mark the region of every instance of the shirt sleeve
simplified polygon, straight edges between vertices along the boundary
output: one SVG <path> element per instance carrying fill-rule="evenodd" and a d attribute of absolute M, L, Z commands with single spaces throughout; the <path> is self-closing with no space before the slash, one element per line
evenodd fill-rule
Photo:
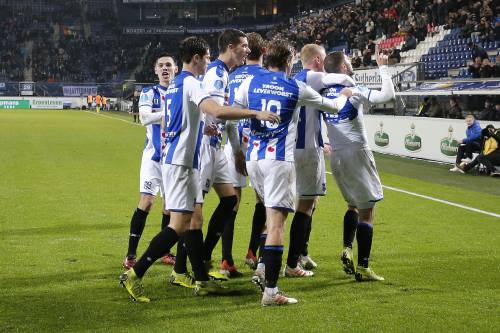
<path fill-rule="evenodd" d="M 234 100 L 234 106 L 241 107 L 241 108 L 248 107 L 248 92 L 250 83 L 252 78 L 246 78 L 241 84 L 236 93 Z"/>
<path fill-rule="evenodd" d="M 373 104 L 384 103 L 388 102 L 395 98 L 395 90 L 393 82 L 391 77 L 388 71 L 388 66 L 380 66 L 379 70 L 382 81 L 382 88 L 380 91 L 376 90 L 366 89 L 366 97 L 369 101 L 369 102 Z"/>
<path fill-rule="evenodd" d="M 353 79 L 349 76 L 345 74 L 329 73 L 322 77 L 322 82 L 323 88 L 326 87 L 339 84 L 347 87 L 351 87 L 355 86 L 355 83 Z"/>
<path fill-rule="evenodd" d="M 141 93 L 139 101 L 139 118 L 143 127 L 155 123 L 161 123 L 161 120 L 164 115 L 164 111 L 160 112 L 153 112 L 152 105 L 153 107 L 154 90 L 149 88 L 145 88 Z"/>
<path fill-rule="evenodd" d="M 318 92 L 322 89 L 326 87 L 323 83 L 323 79 L 326 74 L 323 72 L 308 71 L 307 74 L 307 84 L 313 89 Z"/>
<path fill-rule="evenodd" d="M 187 93 L 188 95 L 188 99 L 198 106 L 199 106 L 202 101 L 206 99 L 211 97 L 211 96 L 208 91 L 206 91 L 203 87 L 202 83 L 194 78 L 190 78 L 187 82 L 185 80 L 184 86 L 188 89 Z"/>
<path fill-rule="evenodd" d="M 228 76 L 227 72 L 222 70 L 216 66 L 209 69 L 205 75 L 203 79 L 203 87 L 208 93 L 212 97 L 221 105 L 224 105 L 226 99 L 228 86 Z"/>
<path fill-rule="evenodd" d="M 324 98 L 317 92 L 309 86 L 300 81 L 296 81 L 299 87 L 299 105 L 312 107 L 329 113 L 336 113 L 346 104 L 347 98 L 343 95 L 339 95 L 339 97 L 332 99 Z"/>

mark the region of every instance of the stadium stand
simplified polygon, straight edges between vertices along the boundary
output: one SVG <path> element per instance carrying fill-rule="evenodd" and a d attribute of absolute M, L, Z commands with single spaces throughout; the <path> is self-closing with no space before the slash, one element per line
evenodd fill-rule
<path fill-rule="evenodd" d="M 256 10 L 228 8 L 221 2 L 210 7 L 181 2 L 169 3 L 129 3 L 111 0 L 89 0 L 72 2 L 41 0 L 7 0 L 0 7 L 2 35 L 0 46 L 0 82 L 5 82 L 6 91 L 19 93 L 18 81 L 36 82 L 35 95 L 47 95 L 60 94 L 62 84 L 99 84 L 100 90 L 106 84 L 113 85 L 114 96 L 124 91 L 121 87 L 124 82 L 148 83 L 156 80 L 151 64 L 156 54 L 166 51 L 175 53 L 173 46 L 186 35 L 199 34 L 209 41 L 212 57 L 216 56 L 218 31 L 226 27 L 237 27 L 247 31 L 258 30 L 269 39 L 286 38 L 294 42 L 297 49 L 307 43 L 320 43 L 329 51 L 344 50 L 352 56 L 352 62 L 355 69 L 371 68 L 374 64 L 374 53 L 376 44 L 390 54 L 391 63 L 419 64 L 418 80 L 497 78 L 500 74 L 499 48 L 500 24 L 497 5 L 491 1 L 452 1 L 410 0 L 318 1 L 302 2 L 299 15 L 296 8 L 284 12 L 266 7 Z M 300 71 L 302 67 L 299 61 L 294 65 L 293 73 Z M 473 59 L 476 54 L 482 55 L 480 60 Z M 235 7 L 248 5 L 237 3 Z M 43 93 L 37 90 L 43 86 Z"/>

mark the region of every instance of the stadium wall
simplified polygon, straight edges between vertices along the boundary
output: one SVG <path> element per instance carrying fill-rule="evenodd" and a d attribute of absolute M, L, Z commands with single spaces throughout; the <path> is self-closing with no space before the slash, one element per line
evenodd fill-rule
<path fill-rule="evenodd" d="M 86 97 L 0 97 L 0 109 L 81 109 L 82 106 L 87 106 Z M 116 99 L 114 98 L 109 100 L 112 104 L 116 104 Z"/>
<path fill-rule="evenodd" d="M 464 120 L 399 116 L 369 115 L 364 115 L 369 144 L 372 150 L 381 153 L 391 154 L 437 161 L 448 163 L 454 163 L 457 153 L 459 141 L 465 137 L 466 125 Z M 494 122 L 482 121 L 481 126 L 483 129 L 489 123 L 493 124 L 496 128 L 500 128 L 500 122 Z"/>

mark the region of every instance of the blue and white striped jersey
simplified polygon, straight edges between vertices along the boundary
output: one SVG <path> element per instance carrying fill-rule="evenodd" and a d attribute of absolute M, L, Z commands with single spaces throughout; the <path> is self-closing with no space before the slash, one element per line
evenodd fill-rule
<path fill-rule="evenodd" d="M 328 137 L 333 150 L 356 147 L 361 148 L 367 148 L 368 144 L 367 135 L 363 120 L 363 116 L 364 106 L 369 107 L 369 103 L 384 103 L 389 101 L 394 98 L 395 94 L 394 87 L 386 66 L 380 66 L 380 73 L 382 80 L 382 91 L 372 90 L 365 86 L 355 85 L 353 80 L 347 87 L 353 90 L 353 96 L 346 102 L 344 107 L 336 114 L 325 114 L 325 120 L 327 124 Z M 321 92 L 323 96 L 330 99 L 336 99 L 341 90 L 346 87 L 346 80 L 349 76 L 345 75 L 346 79 L 338 77 L 328 81 L 328 87 Z"/>
<path fill-rule="evenodd" d="M 251 131 L 249 145 L 247 153 L 247 160 L 258 160 L 265 159 L 289 161 L 294 161 L 294 154 L 298 117 L 298 112 L 301 106 L 309 106 L 329 112 L 335 112 L 342 107 L 346 99 L 342 97 L 334 101 L 322 98 L 320 94 L 304 83 L 287 77 L 284 72 L 267 72 L 247 79 L 242 83 L 236 94 L 235 104 L 259 111 L 271 111 L 277 113 L 281 119 L 280 124 L 273 124 L 255 119 L 251 119 L 250 126 Z"/>
<path fill-rule="evenodd" d="M 144 124 L 146 128 L 146 140 L 144 150 L 144 154 L 146 154 L 154 161 L 159 162 L 161 158 L 161 120 L 164 108 L 164 97 L 167 88 L 160 85 L 153 85 L 155 86 L 143 88 L 140 96 L 139 105 L 139 111 L 142 119 L 142 114 L 153 114 L 158 115 L 153 123 Z"/>
<path fill-rule="evenodd" d="M 203 77 L 202 81 L 203 83 L 203 87 L 214 100 L 216 100 L 219 105 L 224 105 L 228 103 L 229 93 L 228 83 L 229 79 L 229 70 L 225 63 L 219 59 L 216 59 L 208 65 L 206 73 Z M 224 131 L 224 125 L 225 121 L 220 121 L 216 118 L 209 115 L 205 115 L 205 124 L 218 124 L 220 131 Z M 216 147 L 220 147 L 222 139 L 222 135 L 208 137 L 209 139 L 210 145 Z"/>
<path fill-rule="evenodd" d="M 194 77 L 192 73 L 183 70 L 172 82 L 169 86 L 165 96 L 165 120 L 166 146 L 164 152 L 164 164 L 182 165 L 187 167 L 198 168 L 199 150 L 202 136 L 203 124 L 201 121 L 201 111 L 197 108 L 202 101 L 210 96 L 202 87 L 202 83 Z"/>
<path fill-rule="evenodd" d="M 297 129 L 296 149 L 316 148 L 323 147 L 323 141 L 321 133 L 321 120 L 322 122 L 321 112 L 317 109 L 313 109 L 306 106 L 301 106 L 299 113 L 299 119 Z M 322 79 L 325 74 L 323 73 L 315 72 L 308 69 L 304 69 L 294 76 L 295 79 L 305 83 L 313 88 L 314 90 L 319 92 L 323 87 Z M 306 108 L 310 108 L 310 110 L 306 110 Z"/>
<path fill-rule="evenodd" d="M 228 86 L 229 92 L 229 105 L 233 105 L 236 93 L 242 82 L 247 78 L 266 73 L 268 70 L 257 64 L 253 64 L 251 65 L 244 65 L 237 68 L 229 75 L 229 82 Z M 243 139 L 249 137 L 250 127 L 250 119 L 243 119 L 238 121 L 238 136 L 240 145 L 243 144 Z"/>

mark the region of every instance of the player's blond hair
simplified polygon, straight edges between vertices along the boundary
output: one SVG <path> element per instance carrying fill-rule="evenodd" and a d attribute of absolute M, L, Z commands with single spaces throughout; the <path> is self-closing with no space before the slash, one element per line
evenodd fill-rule
<path fill-rule="evenodd" d="M 322 46 L 315 44 L 307 44 L 301 49 L 300 54 L 300 58 L 303 65 L 304 65 L 308 63 L 318 55 L 321 55 L 322 52 L 324 52 L 324 48 Z"/>

